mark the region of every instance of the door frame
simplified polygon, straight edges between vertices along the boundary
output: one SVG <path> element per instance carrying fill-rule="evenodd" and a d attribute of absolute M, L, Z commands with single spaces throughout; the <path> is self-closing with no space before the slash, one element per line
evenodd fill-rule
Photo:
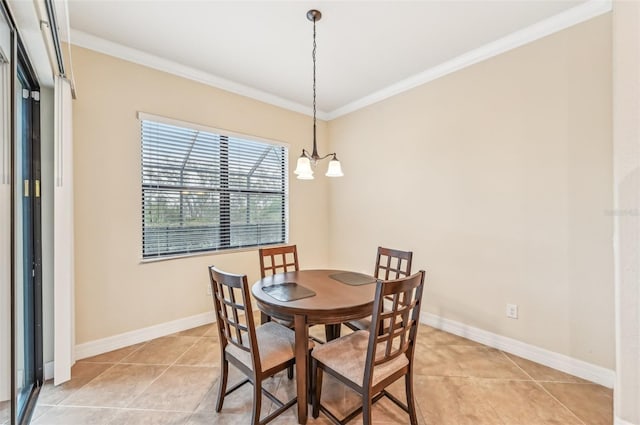
<path fill-rule="evenodd" d="M 35 179 L 40 187 L 41 172 L 40 147 L 40 108 L 39 95 L 40 87 L 34 70 L 28 57 L 27 51 L 21 40 L 6 0 L 0 2 L 0 11 L 6 19 L 11 31 L 10 73 L 10 150 L 10 178 L 11 182 L 10 197 L 10 269 L 11 349 L 11 424 L 25 424 L 29 422 L 44 378 L 43 367 L 42 302 L 42 266 L 41 197 L 31 197 L 32 201 L 33 259 L 34 333 L 34 371 L 35 377 L 33 387 L 27 399 L 20 421 L 18 421 L 17 391 L 16 326 L 16 253 L 15 244 L 17 235 L 15 231 L 16 213 L 15 215 L 17 186 L 23 182 L 16 180 L 15 151 L 19 136 L 16 131 L 15 125 L 17 117 L 15 107 L 18 94 L 17 89 L 18 70 L 20 66 L 22 79 L 28 84 L 30 93 L 29 135 L 31 146 L 31 160 L 33 168 L 30 173 L 30 192 L 35 195 Z M 39 93 L 34 99 L 33 92 Z"/>

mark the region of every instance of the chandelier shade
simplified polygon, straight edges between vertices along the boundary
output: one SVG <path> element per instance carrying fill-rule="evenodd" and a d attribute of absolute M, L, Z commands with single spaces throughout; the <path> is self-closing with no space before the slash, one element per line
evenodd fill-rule
<path fill-rule="evenodd" d="M 311 166 L 311 162 L 309 158 L 303 155 L 298 158 L 296 169 L 295 168 L 294 174 L 296 174 L 298 179 L 307 180 L 313 179 L 313 171 Z"/>
<path fill-rule="evenodd" d="M 333 154 L 333 158 L 330 160 L 327 171 L 325 175 L 329 177 L 342 177 L 343 175 L 341 164 L 337 158 L 335 154 Z"/>

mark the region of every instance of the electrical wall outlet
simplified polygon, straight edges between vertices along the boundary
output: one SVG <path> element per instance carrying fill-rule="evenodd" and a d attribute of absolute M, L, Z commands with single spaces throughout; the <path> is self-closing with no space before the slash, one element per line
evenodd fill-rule
<path fill-rule="evenodd" d="M 207 285 L 206 288 L 207 288 L 206 291 L 207 295 L 210 296 L 212 295 L 212 290 L 210 285 Z"/>
<path fill-rule="evenodd" d="M 507 304 L 506 307 L 506 317 L 514 319 L 518 319 L 518 305 L 514 304 Z"/>

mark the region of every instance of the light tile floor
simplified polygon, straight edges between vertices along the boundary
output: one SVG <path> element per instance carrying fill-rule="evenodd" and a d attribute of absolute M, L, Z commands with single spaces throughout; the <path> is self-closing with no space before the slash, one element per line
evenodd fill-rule
<path fill-rule="evenodd" d="M 222 413 L 215 413 L 214 407 L 220 369 L 218 339 L 213 325 L 207 325 L 79 361 L 73 368 L 71 381 L 56 388 L 48 381 L 42 390 L 32 421 L 33 425 L 116 424 L 154 425 L 249 424 L 251 408 L 251 388 L 247 385 L 227 397 Z M 606 388 L 520 358 L 420 324 L 417 342 L 414 384 L 420 424 L 441 425 L 612 425 L 612 391 Z M 326 375 L 322 400 L 337 414 L 348 411 L 358 403 L 354 393 Z M 384 398 L 374 406 L 374 424 L 407 424 L 408 416 L 389 401 Z M 285 400 L 295 394 L 295 380 L 289 381 L 284 372 L 267 381 L 267 388 Z M 295 406 L 271 423 L 276 425 L 295 424 Z M 393 385 L 393 392 L 404 400 L 404 390 L 401 382 Z M 321 415 L 318 419 L 309 418 L 308 424 L 329 424 L 328 420 Z M 0 405 L 0 422 L 4 423 L 8 414 L 6 405 Z M 274 407 L 266 397 L 263 402 L 263 416 Z M 231 367 L 230 385 L 242 375 Z M 363 423 L 359 417 L 353 424 Z"/>

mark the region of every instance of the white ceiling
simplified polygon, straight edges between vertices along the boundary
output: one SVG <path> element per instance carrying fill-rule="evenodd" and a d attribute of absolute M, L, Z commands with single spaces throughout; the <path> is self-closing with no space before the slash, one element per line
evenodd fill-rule
<path fill-rule="evenodd" d="M 489 1 L 197 1 L 68 0 L 72 43 L 143 63 L 214 84 L 230 90 L 307 113 L 312 101 L 312 23 L 306 19 L 306 11 L 315 7 L 324 15 L 317 25 L 317 102 L 320 117 L 334 117 L 384 96 L 385 90 L 398 91 L 404 82 L 415 85 L 431 71 L 446 63 L 455 64 L 456 58 L 477 56 L 488 43 L 499 47 L 510 37 L 521 44 L 528 41 L 518 35 L 537 27 L 537 38 L 553 31 L 548 24 L 567 20 L 559 18 L 575 15 L 579 9 L 602 9 L 603 2 L 578 0 Z M 68 39 L 66 28 L 61 24 L 62 39 Z"/>

